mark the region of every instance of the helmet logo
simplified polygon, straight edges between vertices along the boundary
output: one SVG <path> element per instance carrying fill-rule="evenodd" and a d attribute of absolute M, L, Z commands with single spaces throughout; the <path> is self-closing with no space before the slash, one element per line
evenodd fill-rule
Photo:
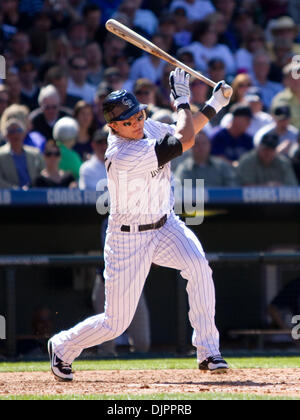
<path fill-rule="evenodd" d="M 123 105 L 128 106 L 129 108 L 133 106 L 134 105 L 132 100 L 128 98 L 123 98 L 122 101 Z"/>

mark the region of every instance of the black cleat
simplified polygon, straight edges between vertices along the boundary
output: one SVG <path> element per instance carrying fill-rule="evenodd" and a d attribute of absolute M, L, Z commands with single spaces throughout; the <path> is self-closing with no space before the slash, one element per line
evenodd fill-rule
<path fill-rule="evenodd" d="M 64 362 L 54 353 L 51 340 L 49 340 L 48 343 L 48 351 L 50 359 L 52 373 L 54 374 L 56 380 L 64 382 L 69 382 L 73 380 L 72 367 L 72 365 Z"/>
<path fill-rule="evenodd" d="M 220 355 L 215 355 L 217 356 L 211 356 L 206 359 L 198 365 L 199 369 L 203 371 L 209 371 L 212 373 L 227 373 L 229 367 L 227 363 Z"/>

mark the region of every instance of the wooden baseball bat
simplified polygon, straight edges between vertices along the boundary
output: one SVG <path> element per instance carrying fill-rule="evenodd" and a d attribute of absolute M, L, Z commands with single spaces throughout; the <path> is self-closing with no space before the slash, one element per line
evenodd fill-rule
<path fill-rule="evenodd" d="M 142 36 L 132 30 L 121 23 L 113 19 L 109 19 L 105 25 L 107 30 L 111 32 L 119 37 L 143 50 L 164 60 L 175 66 L 180 68 L 184 70 L 188 73 L 199 79 L 213 88 L 218 84 L 208 78 L 173 57 L 151 42 Z M 230 97 L 232 88 L 230 87 L 223 89 L 223 93 L 226 98 Z"/>

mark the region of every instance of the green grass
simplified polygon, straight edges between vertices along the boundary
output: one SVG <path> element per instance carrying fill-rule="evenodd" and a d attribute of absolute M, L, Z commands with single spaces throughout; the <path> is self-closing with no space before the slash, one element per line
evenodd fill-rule
<path fill-rule="evenodd" d="M 74 362 L 73 366 L 74 370 L 125 370 L 132 369 L 141 370 L 164 369 L 193 369 L 197 368 L 197 364 L 195 358 L 167 358 L 165 359 L 138 359 L 122 360 L 118 359 L 114 360 L 103 360 L 91 361 L 81 360 Z M 300 368 L 300 357 L 248 357 L 246 358 L 226 358 L 231 368 L 235 369 L 268 368 Z M 49 371 L 49 362 L 0 362 L 0 372 L 24 372 L 45 371 Z"/>
<path fill-rule="evenodd" d="M 107 395 L 59 395 L 61 396 L 47 395 L 40 396 L 32 395 L 13 395 L 2 397 L 0 397 L 0 400 L 116 400 L 128 401 L 145 400 L 167 401 L 188 400 L 264 400 L 300 400 L 300 397 L 269 396 L 245 394 L 234 394 L 217 392 L 215 393 L 199 393 L 187 394 L 183 393 L 173 394 L 150 394 L 146 396 L 138 395 Z"/>

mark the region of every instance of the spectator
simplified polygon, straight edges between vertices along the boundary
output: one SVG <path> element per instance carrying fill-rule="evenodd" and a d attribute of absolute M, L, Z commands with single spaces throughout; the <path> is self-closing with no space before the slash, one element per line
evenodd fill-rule
<path fill-rule="evenodd" d="M 85 190 L 87 189 L 96 191 L 98 182 L 102 179 L 107 179 L 106 172 L 104 161 L 104 157 L 107 146 L 107 138 L 108 134 L 107 130 L 103 129 L 98 129 L 94 134 L 92 138 L 92 142 L 93 156 L 87 161 L 83 163 L 80 169 L 79 186 L 80 189 Z"/>
<path fill-rule="evenodd" d="M 94 86 L 98 86 L 101 81 L 103 77 L 104 69 L 102 62 L 102 51 L 100 46 L 96 41 L 91 41 L 86 45 L 85 50 L 85 56 L 87 61 L 88 67 L 87 82 Z"/>
<path fill-rule="evenodd" d="M 160 79 L 163 73 L 164 65 L 165 67 L 165 62 L 159 58 L 153 55 L 144 55 L 133 62 L 131 69 L 130 75 L 130 79 L 134 81 L 140 78 L 147 78 L 153 82 L 153 83 L 157 83 Z M 152 42 L 160 48 L 164 50 L 166 49 L 164 39 L 161 35 L 157 34 L 152 37 Z"/>
<path fill-rule="evenodd" d="M 42 152 L 44 148 L 46 140 L 39 132 L 33 131 L 31 130 L 32 126 L 29 117 L 29 110 L 26 106 L 17 104 L 13 104 L 8 107 L 4 112 L 1 119 L 1 124 L 0 131 L 5 131 L 5 127 L 6 123 L 9 119 L 16 119 L 22 122 L 26 130 L 26 135 L 24 141 L 24 145 L 34 147 L 38 149 Z"/>
<path fill-rule="evenodd" d="M 44 166 L 44 162 L 42 157 L 38 150 L 24 145 L 24 141 L 26 134 L 26 127 L 21 120 L 11 118 L 6 121 L 4 125 L 4 136 L 7 142 L 4 146 L 0 147 L 0 188 L 21 188 L 25 190 L 31 187 L 34 181 Z"/>
<path fill-rule="evenodd" d="M 34 62 L 29 58 L 17 63 L 17 65 L 19 72 L 19 76 L 21 84 L 21 91 L 20 102 L 25 105 L 31 110 L 38 108 L 38 97 L 40 89 L 37 84 L 37 69 Z"/>
<path fill-rule="evenodd" d="M 92 105 L 88 104 L 84 101 L 80 100 L 76 105 L 74 109 L 74 114 L 73 116 L 77 122 L 79 126 L 79 132 L 77 138 L 76 143 L 73 148 L 80 156 L 83 161 L 87 160 L 92 153 L 93 149 L 92 148 L 91 141 L 94 130 L 95 131 L 93 111 Z"/>
<path fill-rule="evenodd" d="M 63 171 L 59 167 L 61 157 L 61 153 L 59 148 L 53 140 L 49 140 L 46 145 L 44 151 L 45 168 L 41 172 L 35 181 L 34 186 L 40 188 L 63 188 L 76 187 L 75 179 L 72 173 Z"/>
<path fill-rule="evenodd" d="M 19 76 L 17 73 L 10 71 L 6 74 L 6 79 L 4 80 L 4 84 L 7 88 L 9 93 L 9 104 L 21 104 L 21 84 Z"/>
<path fill-rule="evenodd" d="M 82 13 L 83 20 L 85 24 L 87 31 L 87 41 L 91 43 L 96 42 L 98 46 L 104 39 L 103 33 L 103 29 L 101 27 L 101 23 L 102 11 L 97 5 L 88 3 L 84 7 Z"/>
<path fill-rule="evenodd" d="M 252 117 L 251 122 L 249 126 L 245 132 L 254 138 L 255 134 L 261 129 L 272 123 L 273 119 L 271 115 L 263 111 L 263 105 L 260 92 L 258 88 L 252 87 L 247 92 L 244 98 L 244 102 L 250 106 L 252 113 Z M 229 111 L 223 118 L 220 124 L 223 127 L 227 127 L 231 122 L 233 117 Z"/>
<path fill-rule="evenodd" d="M 32 58 L 29 53 L 31 48 L 30 39 L 28 34 L 24 32 L 19 31 L 14 34 L 11 39 L 9 43 L 9 51 L 11 52 L 14 63 L 16 63 L 20 61 L 28 59 L 29 57 Z"/>
<path fill-rule="evenodd" d="M 49 35 L 51 31 L 52 23 L 50 16 L 44 11 L 38 13 L 33 16 L 33 22 L 31 17 L 30 29 L 28 29 L 28 33 L 30 37 L 31 51 L 32 56 L 37 60 L 46 53 L 49 40 Z"/>
<path fill-rule="evenodd" d="M 255 147 L 258 147 L 263 137 L 266 133 L 276 133 L 279 139 L 279 143 L 277 151 L 286 155 L 289 155 L 289 151 L 294 148 L 297 143 L 299 133 L 296 127 L 290 124 L 291 120 L 291 114 L 289 106 L 279 106 L 274 108 L 272 112 L 274 118 L 273 122 L 262 128 L 257 132 L 254 138 L 254 143 Z"/>
<path fill-rule="evenodd" d="M 293 57 L 292 46 L 292 42 L 283 38 L 276 39 L 276 43 L 273 47 L 273 55 L 274 57 L 271 64 L 271 68 L 269 76 L 270 80 L 275 82 L 282 83 L 283 81 L 283 68 L 290 63 Z"/>
<path fill-rule="evenodd" d="M 212 80 L 216 82 L 221 80 L 225 80 L 226 76 L 226 71 L 224 61 L 220 58 L 212 58 L 208 63 L 208 77 Z"/>
<path fill-rule="evenodd" d="M 87 82 L 88 66 L 87 61 L 85 57 L 81 55 L 73 55 L 69 60 L 69 67 L 70 75 L 68 83 L 67 93 L 74 96 L 78 96 L 86 102 L 92 104 L 94 97 L 96 88 L 92 85 Z"/>
<path fill-rule="evenodd" d="M 19 28 L 21 21 L 21 17 L 19 11 L 19 0 L 9 0 L 7 1 L 3 1 L 2 4 L 3 22 L 4 24 L 15 28 Z"/>
<path fill-rule="evenodd" d="M 277 95 L 274 98 L 272 102 L 272 109 L 277 107 L 279 105 L 286 105 L 290 107 L 291 113 L 291 124 L 295 126 L 300 131 L 300 85 L 299 81 L 300 69 L 300 64 L 294 64 L 293 62 L 285 66 L 283 70 L 285 89 Z"/>
<path fill-rule="evenodd" d="M 0 120 L 3 113 L 8 106 L 9 104 L 9 91 L 6 85 L 0 85 Z"/>
<path fill-rule="evenodd" d="M 143 78 L 141 78 L 136 81 L 133 88 L 133 92 L 140 103 L 142 103 L 148 105 L 146 112 L 148 117 L 151 117 L 155 112 L 159 110 L 159 108 L 157 105 L 157 94 L 158 94 L 156 85 L 151 82 L 150 80 Z"/>
<path fill-rule="evenodd" d="M 181 6 L 179 6 L 174 9 L 173 10 L 173 16 L 175 20 L 176 28 L 174 36 L 174 40 L 175 44 L 178 48 L 188 46 L 191 42 L 192 37 L 192 33 L 187 16 L 187 13 L 185 8 Z"/>
<path fill-rule="evenodd" d="M 295 42 L 296 39 L 299 34 L 299 28 L 291 17 L 287 16 L 281 16 L 273 22 L 271 22 L 271 28 L 272 41 L 269 45 L 270 50 L 272 53 L 278 39 L 284 40 L 292 44 L 292 55 L 300 55 L 300 47 L 299 43 Z"/>
<path fill-rule="evenodd" d="M 112 92 L 111 88 L 105 83 L 101 83 L 99 86 L 94 98 L 94 113 L 96 120 L 97 125 L 100 129 L 101 128 L 106 125 L 106 121 L 104 118 L 102 107 L 103 102 L 105 98 L 108 94 Z"/>
<path fill-rule="evenodd" d="M 233 30 L 234 36 L 239 48 L 241 48 L 245 43 L 246 38 L 248 33 L 253 29 L 255 25 L 253 12 L 248 10 L 244 6 L 239 6 L 235 9 L 232 21 Z"/>
<path fill-rule="evenodd" d="M 126 42 L 122 39 L 116 36 L 111 33 L 107 33 L 103 45 L 103 61 L 104 67 L 111 67 L 115 66 L 115 58 L 124 52 L 126 46 Z"/>
<path fill-rule="evenodd" d="M 109 67 L 104 71 L 103 78 L 103 82 L 107 84 L 113 91 L 115 90 L 119 90 L 123 87 L 124 81 L 120 72 L 118 68 L 116 67 Z"/>
<path fill-rule="evenodd" d="M 158 20 L 154 13 L 150 9 L 141 8 L 142 4 L 142 0 L 124 0 L 120 5 L 118 9 L 119 13 L 124 13 L 129 19 L 129 26 L 142 30 L 146 34 L 150 37 L 154 35 L 157 30 L 158 24 Z"/>
<path fill-rule="evenodd" d="M 259 147 L 241 157 L 237 170 L 238 179 L 241 185 L 246 186 L 297 186 L 298 184 L 291 162 L 287 157 L 276 153 L 276 149 L 279 143 L 279 139 L 277 133 L 267 133 L 262 137 Z"/>
<path fill-rule="evenodd" d="M 218 40 L 217 35 L 215 29 L 211 23 L 207 20 L 198 23 L 197 28 L 194 32 L 193 37 L 193 42 L 186 48 L 194 53 L 195 60 L 196 64 L 196 68 L 204 72 L 207 72 L 208 62 L 212 59 L 221 57 L 224 62 L 227 76 L 234 74 L 236 70 L 235 61 L 233 56 L 231 52 L 227 46 L 222 44 L 217 44 Z"/>
<path fill-rule="evenodd" d="M 184 9 L 190 22 L 199 21 L 203 20 L 208 15 L 216 11 L 211 1 L 207 0 L 173 0 L 170 6 L 170 10 L 171 12 L 179 8 L 179 7 Z"/>
<path fill-rule="evenodd" d="M 40 90 L 40 93 L 38 98 L 39 108 L 31 112 L 30 117 L 29 117 L 32 123 L 33 130 L 37 131 L 41 134 L 48 140 L 52 138 L 52 130 L 55 123 L 61 118 L 69 114 L 61 108 L 60 103 L 60 97 L 58 92 L 56 88 L 52 85 L 47 85 Z"/>
<path fill-rule="evenodd" d="M 191 103 L 197 106 L 202 106 L 208 98 L 209 88 L 207 84 L 193 76 L 191 76 L 190 81 L 191 99 Z"/>
<path fill-rule="evenodd" d="M 84 49 L 87 43 L 88 39 L 88 33 L 87 28 L 84 22 L 80 20 L 78 21 L 72 22 L 68 28 L 67 33 L 68 40 L 70 44 L 70 49 L 71 47 L 70 53 L 71 57 L 74 56 L 80 56 L 84 54 Z"/>
<path fill-rule="evenodd" d="M 60 103 L 62 107 L 67 108 L 69 113 L 71 113 L 73 108 L 80 99 L 80 97 L 71 95 L 67 93 L 68 77 L 66 70 L 62 67 L 57 66 L 53 66 L 46 72 L 45 79 L 46 85 L 49 84 L 53 85 L 57 90 L 59 94 L 60 98 Z"/>
<path fill-rule="evenodd" d="M 233 119 L 228 128 L 221 128 L 212 138 L 212 154 L 223 158 L 235 166 L 237 162 L 243 154 L 249 151 L 253 148 L 253 138 L 245 133 L 251 122 L 252 114 L 250 107 L 246 105 L 236 105 L 232 110 Z"/>
<path fill-rule="evenodd" d="M 243 102 L 248 89 L 252 86 L 252 81 L 251 76 L 245 73 L 241 73 L 236 76 L 233 81 L 231 85 L 233 90 L 233 93 L 231 99 L 230 105 L 238 104 Z"/>
<path fill-rule="evenodd" d="M 184 47 L 183 47 L 177 50 L 177 56 L 178 60 L 190 67 L 194 69 L 196 68 L 195 59 L 194 54 L 189 50 Z"/>
<path fill-rule="evenodd" d="M 76 181 L 78 180 L 79 176 L 79 172 L 82 162 L 82 161 L 78 153 L 72 150 L 76 142 L 79 132 L 79 128 L 78 124 L 75 119 L 68 117 L 64 117 L 57 121 L 53 128 L 53 138 L 56 142 L 60 150 L 61 154 L 61 160 L 59 165 L 59 169 L 72 173 Z"/>
<path fill-rule="evenodd" d="M 265 52 L 266 46 L 266 42 L 264 32 L 262 28 L 258 26 L 257 25 L 246 34 L 244 45 L 236 52 L 236 57 L 237 71 L 240 73 L 245 72 L 253 77 L 254 73 L 253 66 L 253 54 L 259 51 L 264 50 Z"/>
<path fill-rule="evenodd" d="M 261 51 L 253 54 L 253 69 L 254 73 L 253 80 L 253 85 L 260 88 L 264 105 L 268 109 L 270 108 L 272 100 L 276 94 L 283 90 L 283 86 L 278 83 L 272 82 L 268 80 L 268 76 L 270 72 L 271 64 L 270 58 L 266 52 Z"/>
<path fill-rule="evenodd" d="M 170 54 L 175 55 L 176 53 L 176 45 L 174 41 L 174 37 L 176 32 L 176 23 L 174 18 L 172 14 L 166 13 L 167 14 L 162 14 L 159 20 L 159 24 L 158 26 L 157 33 L 158 33 L 163 36 L 165 44 L 166 51 Z"/>
<path fill-rule="evenodd" d="M 124 53 L 120 53 L 119 55 L 115 56 L 115 65 L 118 69 L 120 74 L 123 81 L 122 89 L 124 89 L 128 91 L 132 91 L 133 87 L 133 81 L 129 79 L 130 71 L 130 62 L 128 56 Z"/>
<path fill-rule="evenodd" d="M 41 59 L 42 64 L 41 66 L 44 72 L 44 73 L 52 66 L 59 66 L 67 70 L 68 61 L 70 56 L 70 44 L 66 35 L 61 31 L 57 31 L 52 31 L 49 37 L 47 48 L 45 55 Z"/>
<path fill-rule="evenodd" d="M 210 155 L 211 147 L 210 141 L 204 132 L 200 132 L 196 137 L 194 146 L 192 149 L 192 156 L 185 159 L 183 161 L 176 169 L 175 176 L 183 183 L 185 179 L 193 179 L 193 187 L 196 187 L 195 179 L 203 179 L 206 187 L 231 187 L 236 186 L 236 178 L 234 170 L 231 165 L 230 165 L 222 159 Z"/>

